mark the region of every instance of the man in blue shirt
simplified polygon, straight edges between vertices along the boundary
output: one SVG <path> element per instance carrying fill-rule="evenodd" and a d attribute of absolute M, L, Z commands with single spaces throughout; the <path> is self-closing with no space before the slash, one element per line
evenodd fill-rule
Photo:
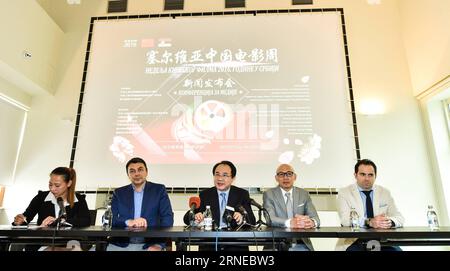
<path fill-rule="evenodd" d="M 358 214 L 360 227 L 379 229 L 385 229 L 402 227 L 404 222 L 404 218 L 397 208 L 393 198 L 388 190 L 381 186 L 374 184 L 377 176 L 377 167 L 374 162 L 368 159 L 359 160 L 355 165 L 354 170 L 355 183 L 339 190 L 338 199 L 338 211 L 342 226 L 350 226 L 350 212 L 353 208 Z M 340 239 L 337 245 L 337 249 L 351 251 L 365 250 L 364 243 L 365 240 L 345 239 Z M 381 250 L 400 250 L 400 247 L 382 247 Z"/>
<path fill-rule="evenodd" d="M 143 228 L 152 227 L 172 227 L 174 222 L 173 213 L 170 201 L 164 185 L 147 181 L 148 171 L 147 166 L 144 160 L 140 158 L 132 158 L 126 165 L 127 174 L 132 184 L 115 189 L 112 200 L 113 227 Z M 112 239 L 112 244 L 108 244 L 107 251 L 122 250 L 137 251 L 141 250 L 158 251 L 165 249 L 165 245 L 164 240 L 147 239 L 137 237 L 133 238 L 122 238 Z"/>
<path fill-rule="evenodd" d="M 257 222 L 250 205 L 250 196 L 247 190 L 232 185 L 235 180 L 237 170 L 234 164 L 229 161 L 222 161 L 215 164 L 212 170 L 214 182 L 214 186 L 201 191 L 199 195 L 201 200 L 200 206 L 195 211 L 195 222 L 199 224 L 204 221 L 204 216 L 203 212 L 206 210 L 206 206 L 210 206 L 212 214 L 213 222 L 218 229 L 224 229 L 228 227 L 233 230 L 237 228 L 243 223 L 245 219 L 248 224 L 253 225 Z M 206 245 L 199 246 L 199 250 L 205 251 L 212 250 L 222 251 L 223 250 L 231 251 L 238 250 L 248 250 L 248 246 L 239 246 L 219 244 L 215 247 Z M 235 211 L 232 215 L 232 220 L 229 226 L 225 220 L 224 213 L 227 207 L 232 207 Z M 190 224 L 189 217 L 189 211 L 184 215 L 184 222 L 188 225 Z"/>

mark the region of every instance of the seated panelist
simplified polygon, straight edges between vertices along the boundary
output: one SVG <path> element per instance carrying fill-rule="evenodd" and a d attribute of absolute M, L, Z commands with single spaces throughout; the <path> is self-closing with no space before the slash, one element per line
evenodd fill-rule
<path fill-rule="evenodd" d="M 264 206 L 270 214 L 272 227 L 277 227 L 297 229 L 308 229 L 320 227 L 320 220 L 315 207 L 307 191 L 293 185 L 297 179 L 297 174 L 292 166 L 288 164 L 280 164 L 276 170 L 275 179 L 279 185 L 264 192 L 263 197 Z M 311 241 L 307 238 L 298 239 L 292 240 L 289 250 L 294 251 L 310 251 L 314 250 Z"/>
<path fill-rule="evenodd" d="M 115 190 L 112 198 L 112 209 L 113 217 L 112 226 L 116 228 L 127 228 L 131 230 L 144 230 L 151 227 L 169 227 L 173 226 L 174 220 L 171 203 L 164 185 L 153 182 L 147 180 L 149 173 L 146 162 L 142 158 L 134 157 L 128 161 L 125 167 L 130 183 Z M 167 249 L 165 239 L 159 239 L 138 237 L 124 238 L 112 238 L 110 243 L 107 248 L 108 251 L 159 251 Z"/>
<path fill-rule="evenodd" d="M 37 195 L 33 198 L 29 205 L 26 209 L 24 213 L 16 215 L 14 219 L 13 225 L 25 225 L 31 222 L 37 214 L 38 215 L 37 224 L 41 226 L 53 226 L 61 213 L 65 213 L 65 217 L 60 218 L 74 227 L 86 227 L 90 226 L 90 216 L 88 207 L 85 198 L 85 196 L 75 192 L 76 180 L 76 173 L 73 168 L 61 167 L 56 167 L 50 174 L 49 187 L 49 191 L 39 191 Z M 65 212 L 60 212 L 60 207 L 62 203 L 65 208 Z"/>
<path fill-rule="evenodd" d="M 342 226 L 350 226 L 350 212 L 352 208 L 358 213 L 359 219 L 359 223 L 361 227 L 377 229 L 389 229 L 402 227 L 404 223 L 404 217 L 397 208 L 394 199 L 389 190 L 384 187 L 379 185 L 375 185 L 377 174 L 377 167 L 375 163 L 368 159 L 362 159 L 357 162 L 354 167 L 354 177 L 356 182 L 339 190 L 337 201 L 338 203 L 338 212 Z M 358 239 L 348 238 L 339 240 L 336 246 L 336 250 L 357 251 L 361 251 L 366 250 L 364 239 Z M 381 251 L 399 251 L 402 249 L 397 246 L 382 246 Z"/>
<path fill-rule="evenodd" d="M 247 190 L 231 185 L 235 180 L 237 170 L 233 163 L 229 161 L 222 161 L 214 165 L 212 172 L 214 180 L 214 186 L 200 192 L 200 206 L 195 211 L 195 223 L 200 224 L 204 219 L 204 212 L 209 204 L 212 212 L 213 222 L 217 228 L 226 228 L 230 226 L 232 230 L 240 226 L 244 221 L 250 225 L 254 225 L 256 220 L 251 208 L 249 193 Z M 230 210 L 229 206 L 236 211 L 231 211 L 232 220 L 230 225 L 227 225 L 225 211 Z M 239 250 L 243 247 L 227 246 L 228 247 L 221 246 L 219 250 Z M 190 223 L 190 212 L 188 211 L 184 217 L 184 223 L 189 226 Z M 209 250 L 213 248 L 206 246 L 201 246 L 198 250 Z"/>

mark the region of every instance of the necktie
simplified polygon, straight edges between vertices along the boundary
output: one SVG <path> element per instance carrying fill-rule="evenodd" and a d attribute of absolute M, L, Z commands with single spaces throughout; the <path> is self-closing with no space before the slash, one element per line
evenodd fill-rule
<path fill-rule="evenodd" d="M 374 217 L 373 208 L 372 199 L 371 201 L 370 193 L 373 191 L 371 190 L 367 191 L 362 191 L 366 196 L 366 208 L 367 218 L 372 218 Z"/>
<path fill-rule="evenodd" d="M 290 195 L 290 193 L 287 193 L 285 194 L 286 198 L 286 205 L 287 215 L 288 219 L 291 219 L 293 216 L 293 206 L 292 201 Z"/>
<path fill-rule="evenodd" d="M 220 194 L 220 223 L 222 227 L 223 225 L 221 224 L 226 224 L 221 220 L 223 220 L 223 216 L 227 202 L 226 201 L 226 193 L 222 192 Z"/>

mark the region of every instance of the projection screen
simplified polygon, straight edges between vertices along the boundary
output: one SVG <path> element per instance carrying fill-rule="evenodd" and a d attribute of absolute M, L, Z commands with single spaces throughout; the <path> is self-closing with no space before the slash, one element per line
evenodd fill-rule
<path fill-rule="evenodd" d="M 171 187 L 207 187 L 213 184 L 212 167 L 217 161 L 230 160 L 238 167 L 235 185 L 243 187 L 271 187 L 277 185 L 274 178 L 276 167 L 281 163 L 291 163 L 297 171 L 297 185 L 303 187 L 340 187 L 352 182 L 352 170 L 357 158 L 355 130 L 356 124 L 352 117 L 347 65 L 340 12 L 301 13 L 218 16 L 198 16 L 113 20 L 94 20 L 88 48 L 85 82 L 82 91 L 79 121 L 75 135 L 72 163 L 78 174 L 79 187 L 116 187 L 129 183 L 124 164 L 132 157 L 142 157 L 149 165 L 149 180 Z"/>

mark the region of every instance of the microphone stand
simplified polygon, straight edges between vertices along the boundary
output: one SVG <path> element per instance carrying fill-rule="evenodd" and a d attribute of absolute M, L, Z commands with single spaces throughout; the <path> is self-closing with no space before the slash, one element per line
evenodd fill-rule
<path fill-rule="evenodd" d="M 256 230 L 260 231 L 261 230 L 261 226 L 264 224 L 265 224 L 262 220 L 262 209 L 259 209 L 258 212 L 258 221 L 256 223 Z"/>
<path fill-rule="evenodd" d="M 189 230 L 188 243 L 189 252 L 191 249 L 191 235 L 192 229 L 194 225 L 195 221 L 194 212 L 190 211 L 189 216 L 189 225 L 188 225 L 183 229 L 185 230 Z"/>
<path fill-rule="evenodd" d="M 190 210 L 189 213 L 189 225 L 188 225 L 184 227 L 184 231 L 189 230 L 188 243 L 188 248 L 190 252 L 191 250 L 191 234 L 193 227 L 194 229 L 195 223 L 195 215 L 194 211 Z"/>
<path fill-rule="evenodd" d="M 258 221 L 256 222 L 255 229 L 259 231 L 261 230 L 262 225 L 269 226 L 270 222 L 270 216 L 267 210 L 263 208 L 258 210 Z M 265 215 L 266 221 L 265 223 L 262 219 L 263 212 L 266 216 L 267 214 L 267 218 Z"/>
<path fill-rule="evenodd" d="M 272 226 L 271 228 L 271 220 L 269 212 L 264 208 L 260 208 L 258 211 L 258 221 L 256 222 L 255 229 L 259 231 L 263 230 L 261 229 L 262 225 L 266 225 L 265 226 L 270 228 L 272 233 L 272 246 L 274 251 L 276 251 L 277 250 L 275 246 L 274 231 Z M 266 221 L 265 223 L 262 219 L 262 217 L 263 213 Z"/>
<path fill-rule="evenodd" d="M 190 211 L 189 212 L 189 225 L 185 226 L 184 230 L 189 230 L 187 229 L 191 230 L 191 227 L 192 229 L 195 225 L 195 216 L 194 212 Z"/>
<path fill-rule="evenodd" d="M 62 220 L 66 218 L 64 217 L 66 216 L 62 215 L 58 217 L 56 221 L 57 222 L 56 227 L 57 230 L 59 230 L 62 225 L 65 225 L 65 222 Z"/>
<path fill-rule="evenodd" d="M 248 214 L 246 211 L 243 215 L 242 213 L 243 219 L 243 223 L 235 230 L 238 231 L 245 226 L 250 226 L 251 231 L 252 231 L 255 238 L 255 243 L 257 251 L 258 249 L 258 245 L 256 237 L 255 230 L 259 230 L 257 226 L 258 225 L 253 225 L 247 222 L 247 218 Z"/>
<path fill-rule="evenodd" d="M 240 226 L 239 224 L 239 227 L 235 230 L 238 231 L 244 226 L 249 226 L 253 229 L 251 230 L 255 229 L 255 226 L 257 225 L 253 225 L 249 223 L 248 223 L 246 218 L 247 216 L 247 214 L 241 216 L 243 216 L 243 222 Z"/>
<path fill-rule="evenodd" d="M 58 232 L 62 223 L 61 222 L 64 217 L 65 219 L 64 211 L 62 210 L 60 210 L 58 218 L 50 225 L 52 225 L 56 224 L 53 232 L 53 236 L 52 240 L 51 251 L 54 251 L 55 249 L 55 242 L 56 236 L 57 230 Z"/>

